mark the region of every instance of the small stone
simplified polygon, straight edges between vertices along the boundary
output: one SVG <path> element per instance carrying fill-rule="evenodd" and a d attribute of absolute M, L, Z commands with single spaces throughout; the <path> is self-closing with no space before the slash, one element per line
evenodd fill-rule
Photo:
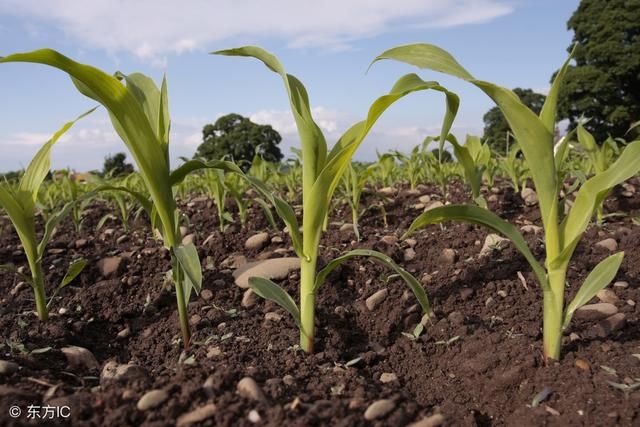
<path fill-rule="evenodd" d="M 266 245 L 269 240 L 269 234 L 266 232 L 261 232 L 250 237 L 246 240 L 245 244 L 245 248 L 249 250 L 257 250 L 261 249 Z"/>
<path fill-rule="evenodd" d="M 189 426 L 193 424 L 202 422 L 214 415 L 217 409 L 215 403 L 210 403 L 192 411 L 179 416 L 176 422 L 176 427 L 185 427 Z"/>
<path fill-rule="evenodd" d="M 448 248 L 442 250 L 442 252 L 439 258 L 440 263 L 444 265 L 453 265 L 456 261 L 456 254 L 455 250 Z"/>
<path fill-rule="evenodd" d="M 396 405 L 394 401 L 389 399 L 382 399 L 374 402 L 367 408 L 364 414 L 364 419 L 370 421 L 384 417 L 388 414 L 395 409 Z"/>
<path fill-rule="evenodd" d="M 461 312 L 457 311 L 452 311 L 447 317 L 448 320 L 454 325 L 462 325 L 464 322 L 464 316 Z"/>
<path fill-rule="evenodd" d="M 293 376 L 286 374 L 288 375 L 283 376 L 283 378 L 282 379 L 284 384 L 288 386 L 291 386 L 295 384 L 295 379 Z"/>
<path fill-rule="evenodd" d="M 637 304 L 636 303 L 634 300 L 630 299 L 629 298 L 626 302 L 629 306 L 633 307 Z"/>
<path fill-rule="evenodd" d="M 353 231 L 353 224 L 349 223 L 344 223 L 344 224 L 340 226 L 339 231 L 342 232 L 349 233 Z"/>
<path fill-rule="evenodd" d="M 388 295 L 388 290 L 385 288 L 376 292 L 366 299 L 365 304 L 369 311 L 373 311 L 381 302 L 385 300 Z"/>
<path fill-rule="evenodd" d="M 254 293 L 252 289 L 248 289 L 244 292 L 241 304 L 243 307 L 247 308 L 251 307 L 256 304 L 258 300 L 258 296 Z"/>
<path fill-rule="evenodd" d="M 409 247 L 413 248 L 417 244 L 417 240 L 412 238 L 408 238 L 410 239 L 406 239 L 405 242 Z"/>
<path fill-rule="evenodd" d="M 520 228 L 524 233 L 528 233 L 536 235 L 540 234 L 543 232 L 543 228 L 539 226 L 533 225 L 529 224 L 531 225 L 525 225 Z"/>
<path fill-rule="evenodd" d="M 378 193 L 382 195 L 388 196 L 392 195 L 396 193 L 396 191 L 394 188 L 390 187 L 385 187 L 378 190 Z"/>
<path fill-rule="evenodd" d="M 76 346 L 69 346 L 61 348 L 61 350 L 67 359 L 68 363 L 72 368 L 76 368 L 92 370 L 99 370 L 100 366 L 97 361 L 94 355 L 87 349 L 82 347 Z"/>
<path fill-rule="evenodd" d="M 626 324 L 626 316 L 622 313 L 617 313 L 601 321 L 596 325 L 592 329 L 594 333 L 598 336 L 602 338 L 606 337 L 613 332 L 622 329 Z"/>
<path fill-rule="evenodd" d="M 618 302 L 620 300 L 619 299 L 616 294 L 612 290 L 608 289 L 601 289 L 596 295 L 597 297 L 601 302 L 606 303 L 614 304 Z"/>
<path fill-rule="evenodd" d="M 606 249 L 612 252 L 617 250 L 618 246 L 617 242 L 615 239 L 611 238 L 607 238 L 595 244 L 595 246 Z"/>
<path fill-rule="evenodd" d="M 569 338 L 571 342 L 572 342 L 580 340 L 581 338 L 577 333 L 573 332 L 569 335 Z"/>
<path fill-rule="evenodd" d="M 578 359 L 575 360 L 575 366 L 580 369 L 584 371 L 590 371 L 591 368 L 589 363 L 583 359 L 578 358 Z"/>
<path fill-rule="evenodd" d="M 278 313 L 274 312 L 267 312 L 264 317 L 265 317 L 265 320 L 271 322 L 278 322 L 282 320 L 282 316 Z"/>
<path fill-rule="evenodd" d="M 491 254 L 495 250 L 501 250 L 509 243 L 509 239 L 507 239 L 497 234 L 489 234 L 485 239 L 484 243 L 481 249 L 480 254 L 481 256 L 485 256 Z"/>
<path fill-rule="evenodd" d="M 122 339 L 128 338 L 130 336 L 131 332 L 130 328 L 128 327 L 126 327 L 117 333 L 117 338 Z"/>
<path fill-rule="evenodd" d="M 423 285 L 426 285 L 431 283 L 432 281 L 432 277 L 430 274 L 426 273 L 424 273 L 421 278 L 420 281 Z"/>
<path fill-rule="evenodd" d="M 265 397 L 261 389 L 255 381 L 250 377 L 245 377 L 239 381 L 237 385 L 237 391 L 240 396 L 246 398 L 257 401 L 264 401 Z"/>
<path fill-rule="evenodd" d="M 380 382 L 384 383 L 388 383 L 393 382 L 398 380 L 398 378 L 396 374 L 394 373 L 385 373 L 387 372 L 380 374 Z"/>
<path fill-rule="evenodd" d="M 417 254 L 416 254 L 415 250 L 411 247 L 409 248 L 407 248 L 404 252 L 404 260 L 405 262 L 409 262 L 415 259 Z"/>
<path fill-rule="evenodd" d="M 485 306 L 488 308 L 494 307 L 496 303 L 494 299 L 495 298 L 490 297 L 488 297 L 485 302 Z"/>
<path fill-rule="evenodd" d="M 60 307 L 62 308 L 59 308 L 58 313 L 60 315 L 64 315 L 68 313 L 68 309 L 64 307 Z"/>
<path fill-rule="evenodd" d="M 251 410 L 249 413 L 248 417 L 249 421 L 255 424 L 256 423 L 258 423 L 262 421 L 262 419 L 258 411 L 254 410 Z"/>
<path fill-rule="evenodd" d="M 103 368 L 100 377 L 100 381 L 102 385 L 106 381 L 112 380 L 117 381 L 127 381 L 147 378 L 148 374 L 145 369 L 132 363 L 120 364 L 114 361 L 108 361 Z"/>
<path fill-rule="evenodd" d="M 616 314 L 618 310 L 615 305 L 608 303 L 599 303 L 595 304 L 591 304 L 585 305 L 576 310 L 574 317 L 576 320 L 593 321 L 600 320 Z"/>
<path fill-rule="evenodd" d="M 434 201 L 432 202 L 426 206 L 424 210 L 427 211 L 439 207 L 444 206 L 444 204 L 440 201 Z"/>
<path fill-rule="evenodd" d="M 436 413 L 436 414 L 426 417 L 419 421 L 411 424 L 406 427 L 438 427 L 444 424 L 446 418 L 442 414 Z"/>
<path fill-rule="evenodd" d="M 200 294 L 201 298 L 206 301 L 210 301 L 213 297 L 213 293 L 211 290 L 207 289 L 203 289 Z"/>
<path fill-rule="evenodd" d="M 222 353 L 221 348 L 216 346 L 214 347 L 209 347 L 206 356 L 208 358 L 213 358 L 221 355 Z"/>
<path fill-rule="evenodd" d="M 495 194 L 490 194 L 486 199 L 487 202 L 494 203 L 498 202 L 499 199 L 497 195 Z"/>
<path fill-rule="evenodd" d="M 283 238 L 279 236 L 275 236 L 271 238 L 271 243 L 278 244 L 280 244 L 284 242 Z"/>
<path fill-rule="evenodd" d="M 18 371 L 19 365 L 13 362 L 9 361 L 0 360 L 0 375 L 3 375 L 8 376 Z"/>
<path fill-rule="evenodd" d="M 474 291 L 472 288 L 465 287 L 460 290 L 460 297 L 462 300 L 466 300 L 470 298 L 473 295 Z"/>
<path fill-rule="evenodd" d="M 77 239 L 74 244 L 76 248 L 82 248 L 86 246 L 88 242 L 87 239 L 81 238 L 82 239 Z"/>
<path fill-rule="evenodd" d="M 387 236 L 383 236 L 380 240 L 380 242 L 388 246 L 392 246 L 398 243 L 398 239 L 396 236 L 392 235 L 385 235 Z"/>
<path fill-rule="evenodd" d="M 138 402 L 137 405 L 138 410 L 143 411 L 157 407 L 163 403 L 169 398 L 168 393 L 164 390 L 160 389 L 156 389 L 148 392 L 143 395 Z"/>
<path fill-rule="evenodd" d="M 537 204 L 538 202 L 538 197 L 536 193 L 533 189 L 525 187 L 521 192 L 521 196 L 526 206 L 533 206 Z"/>
<path fill-rule="evenodd" d="M 181 243 L 186 246 L 186 245 L 193 244 L 195 239 L 195 235 L 193 234 L 189 234 L 183 237 Z"/>
<path fill-rule="evenodd" d="M 249 263 L 238 269 L 233 274 L 236 285 L 245 289 L 249 287 L 248 281 L 250 277 L 261 277 L 273 280 L 280 280 L 286 278 L 290 272 L 297 271 L 300 267 L 300 259 L 296 257 L 283 257 L 270 259 Z"/>
<path fill-rule="evenodd" d="M 628 288 L 629 287 L 629 283 L 626 281 L 618 281 L 613 284 L 613 287 L 624 289 Z"/>
<path fill-rule="evenodd" d="M 424 196 L 420 196 L 418 199 L 419 202 L 426 205 L 427 204 L 431 202 L 431 197 L 428 195 L 422 195 Z"/>
<path fill-rule="evenodd" d="M 101 274 L 105 278 L 110 278 L 115 277 L 118 275 L 120 268 L 122 264 L 122 258 L 118 256 L 108 257 L 102 259 L 98 261 L 97 266 Z"/>
<path fill-rule="evenodd" d="M 197 325 L 202 319 L 202 317 L 198 314 L 193 314 L 190 318 L 189 323 L 193 326 Z"/>

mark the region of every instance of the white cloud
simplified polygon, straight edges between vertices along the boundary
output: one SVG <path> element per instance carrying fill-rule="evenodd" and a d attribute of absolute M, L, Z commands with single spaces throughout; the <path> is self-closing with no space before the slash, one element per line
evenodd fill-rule
<path fill-rule="evenodd" d="M 126 51 L 160 66 L 164 64 L 168 54 L 211 48 L 218 42 L 232 38 L 274 37 L 287 40 L 288 46 L 296 48 L 313 46 L 334 50 L 349 49 L 353 41 L 408 28 L 449 27 L 485 22 L 512 12 L 511 0 L 405 0 L 401 2 L 390 2 L 386 0 L 327 0 L 311 2 L 296 0 L 245 0 L 241 2 L 234 0 L 186 0 L 180 3 L 168 0 L 140 0 L 136 1 L 114 0 L 52 0 L 44 2 L 37 0 L 4 0 L 0 5 L 0 14 L 27 18 L 51 24 L 86 46 L 115 52 Z"/>

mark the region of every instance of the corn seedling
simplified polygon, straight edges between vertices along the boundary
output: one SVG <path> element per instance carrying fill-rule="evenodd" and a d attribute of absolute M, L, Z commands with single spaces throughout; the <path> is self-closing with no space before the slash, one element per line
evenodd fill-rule
<path fill-rule="evenodd" d="M 38 242 L 36 234 L 37 197 L 41 186 L 50 169 L 50 153 L 53 146 L 63 134 L 69 130 L 75 122 L 93 111 L 91 110 L 71 122 L 67 123 L 46 142 L 34 156 L 17 186 L 6 184 L 0 184 L 0 205 L 7 213 L 18 235 L 25 253 L 31 274 L 30 277 L 20 274 L 12 265 L 3 265 L 1 269 L 12 270 L 21 275 L 22 279 L 30 284 L 33 288 L 38 318 L 42 321 L 47 320 L 49 311 L 45 288 L 45 279 L 43 265 L 43 258 L 45 254 L 46 246 L 53 234 L 55 228 L 64 217 L 69 214 L 77 200 L 66 203 L 62 208 L 51 213 L 46 222 L 41 240 Z M 55 292 L 63 288 L 79 275 L 86 265 L 86 260 L 82 259 L 73 262 Z"/>
<path fill-rule="evenodd" d="M 172 275 L 174 283 L 183 342 L 185 346 L 189 346 L 190 332 L 186 307 L 192 290 L 200 290 L 202 278 L 201 266 L 196 248 L 193 244 L 182 245 L 178 221 L 179 216 L 174 197 L 173 186 L 179 184 L 190 170 L 189 166 L 179 168 L 171 173 L 169 159 L 169 116 L 166 78 L 159 89 L 148 76 L 137 73 L 127 75 L 120 73 L 109 75 L 94 67 L 76 62 L 54 50 L 43 49 L 27 53 L 20 53 L 0 58 L 0 63 L 11 62 L 27 62 L 44 64 L 58 69 L 68 74 L 79 92 L 103 105 L 109 113 L 114 128 L 132 154 L 150 197 L 124 187 L 102 186 L 101 190 L 121 190 L 129 193 L 141 203 L 151 220 L 153 227 L 157 226 L 165 244 L 171 253 Z"/>
<path fill-rule="evenodd" d="M 419 282 L 384 254 L 368 250 L 354 250 L 332 260 L 318 273 L 317 266 L 320 239 L 333 194 L 349 164 L 354 153 L 382 113 L 397 100 L 415 91 L 434 90 L 446 94 L 447 108 L 443 126 L 443 134 L 447 135 L 459 103 L 457 96 L 435 82 L 425 82 L 413 73 L 399 79 L 388 94 L 377 99 L 370 108 L 366 119 L 353 125 L 337 142 L 332 149 L 328 150 L 325 138 L 312 116 L 308 94 L 301 82 L 295 77 L 287 73 L 276 57 L 257 47 L 243 47 L 215 52 L 222 55 L 252 57 L 261 61 L 272 71 L 280 75 L 285 86 L 299 133 L 302 150 L 302 196 L 303 200 L 302 229 L 300 233 L 297 219 L 291 206 L 271 192 L 260 182 L 253 183 L 264 196 L 268 198 L 287 226 L 296 252 L 301 262 L 300 301 L 299 307 L 287 292 L 272 281 L 262 278 L 250 278 L 249 284 L 258 295 L 276 302 L 291 314 L 300 331 L 300 346 L 307 352 L 313 352 L 315 332 L 315 304 L 317 292 L 331 271 L 344 262 L 356 256 L 369 256 L 400 274 L 415 294 L 425 314 L 432 314 L 426 294 Z"/>
<path fill-rule="evenodd" d="M 361 236 L 360 235 L 358 223 L 361 215 L 360 208 L 360 201 L 362 193 L 371 173 L 371 167 L 362 169 L 350 163 L 342 178 L 343 189 L 348 206 L 349 205 L 352 215 L 352 222 L 353 230 L 357 240 L 359 241 Z"/>
<path fill-rule="evenodd" d="M 566 149 L 567 139 L 554 151 L 554 132 L 558 92 L 568 66 L 569 60 L 558 71 L 539 116 L 526 107 L 512 91 L 485 81 L 477 80 L 447 52 L 437 46 L 425 44 L 415 44 L 390 49 L 379 56 L 376 60 L 391 59 L 451 75 L 472 83 L 488 95 L 498 106 L 506 118 L 522 150 L 524 157 L 531 167 L 530 171 L 539 199 L 539 207 L 543 224 L 546 255 L 544 266 L 537 261 L 517 228 L 485 209 L 466 205 L 450 205 L 436 208 L 421 215 L 411 224 L 407 235 L 426 225 L 451 220 L 465 221 L 485 226 L 508 237 L 531 265 L 543 292 L 543 348 L 545 359 L 557 360 L 560 356 L 562 332 L 568 327 L 575 311 L 590 300 L 614 278 L 623 259 L 623 251 L 605 258 L 590 272 L 572 301 L 565 308 L 564 297 L 567 268 L 574 251 L 603 197 L 611 188 L 636 174 L 640 168 L 640 140 L 630 143 L 615 162 L 608 169 L 585 182 L 578 191 L 574 204 L 563 220 L 559 221 L 559 193 L 563 183 L 558 180 L 558 171 Z"/>

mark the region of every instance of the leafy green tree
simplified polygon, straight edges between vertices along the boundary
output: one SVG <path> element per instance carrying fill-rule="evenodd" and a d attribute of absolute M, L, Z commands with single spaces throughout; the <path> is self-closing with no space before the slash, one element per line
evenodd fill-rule
<path fill-rule="evenodd" d="M 575 128 L 581 116 L 591 120 L 584 126 L 595 137 L 596 141 L 605 141 L 608 136 L 620 137 L 625 134 L 633 122 L 640 120 L 640 0 L 583 0 L 567 23 L 568 29 L 574 31 L 573 44 L 577 45 L 574 56 L 575 64 L 568 70 L 559 99 L 559 117 L 569 119 L 570 128 Z"/>
<path fill-rule="evenodd" d="M 110 155 L 105 158 L 103 169 L 103 175 L 112 177 L 124 175 L 132 173 L 135 170 L 132 164 L 126 162 L 126 153 L 120 152 L 113 155 Z"/>
<path fill-rule="evenodd" d="M 282 139 L 279 133 L 269 125 L 256 124 L 249 119 L 238 114 L 232 113 L 219 118 L 214 124 L 206 124 L 203 129 L 203 142 L 197 149 L 195 157 L 210 160 L 228 158 L 232 159 L 246 170 L 248 170 L 255 155 L 258 154 L 263 160 L 276 163 L 284 158 L 278 146 Z"/>
<path fill-rule="evenodd" d="M 510 132 L 510 128 L 501 110 L 497 106 L 492 108 L 483 116 L 484 126 L 484 138 L 493 151 L 503 155 L 506 153 L 507 139 L 507 133 Z M 530 89 L 515 88 L 513 91 L 520 99 L 524 104 L 537 114 L 540 112 L 546 98 L 545 95 L 537 93 Z M 515 142 L 512 135 L 509 135 L 509 142 Z"/>

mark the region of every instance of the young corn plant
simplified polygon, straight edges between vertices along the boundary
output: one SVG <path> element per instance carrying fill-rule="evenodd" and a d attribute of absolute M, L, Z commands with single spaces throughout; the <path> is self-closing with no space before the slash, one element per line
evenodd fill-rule
<path fill-rule="evenodd" d="M 165 245 L 170 250 L 173 280 L 184 347 L 189 346 L 190 334 L 187 311 L 187 303 L 193 289 L 197 292 L 201 286 L 202 277 L 201 266 L 197 251 L 193 244 L 182 245 L 178 221 L 179 216 L 174 197 L 173 186 L 179 184 L 187 174 L 189 167 L 182 167 L 171 173 L 169 158 L 169 116 L 166 78 L 159 89 L 148 76 L 137 73 L 127 75 L 120 73 L 110 75 L 94 67 L 79 63 L 51 49 L 43 49 L 25 53 L 19 53 L 0 58 L 0 63 L 17 62 L 38 63 L 56 68 L 68 74 L 79 92 L 103 105 L 109 113 L 113 127 L 124 142 L 136 163 L 150 197 L 124 187 L 102 186 L 101 190 L 120 190 L 128 192 L 140 202 L 151 219 L 152 225 L 157 226 Z"/>
<path fill-rule="evenodd" d="M 286 291 L 270 280 L 256 277 L 250 279 L 249 284 L 258 295 L 276 302 L 291 314 L 300 331 L 300 347 L 307 352 L 312 352 L 314 347 L 316 294 L 329 273 L 342 263 L 356 256 L 368 256 L 392 269 L 402 277 L 416 296 L 425 313 L 432 314 L 427 295 L 418 281 L 384 254 L 368 250 L 353 250 L 329 262 L 321 271 L 317 271 L 320 238 L 334 192 L 351 161 L 353 155 L 381 114 L 397 100 L 415 91 L 432 90 L 446 94 L 447 107 L 443 127 L 443 134 L 447 135 L 459 103 L 457 96 L 435 82 L 425 82 L 413 73 L 399 79 L 388 94 L 377 99 L 370 108 L 366 119 L 357 123 L 347 130 L 332 148 L 328 150 L 325 138 L 312 116 L 308 94 L 302 83 L 295 77 L 287 73 L 276 57 L 260 48 L 250 46 L 216 52 L 222 55 L 251 57 L 257 59 L 282 78 L 289 100 L 300 138 L 302 150 L 302 196 L 303 200 L 302 229 L 300 233 L 297 219 L 291 206 L 268 190 L 261 182 L 253 180 L 255 186 L 272 204 L 287 226 L 296 252 L 300 259 L 301 270 L 300 287 L 300 301 L 298 305 Z"/>
<path fill-rule="evenodd" d="M 345 196 L 348 205 L 349 205 L 352 215 L 352 222 L 353 230 L 357 240 L 360 241 L 359 223 L 359 219 L 361 215 L 360 206 L 360 202 L 361 196 L 366 184 L 370 177 L 371 171 L 371 167 L 364 168 L 356 166 L 351 161 L 342 177 L 342 183 Z"/>
<path fill-rule="evenodd" d="M 620 252 L 605 258 L 590 272 L 572 301 L 565 306 L 564 301 L 567 269 L 572 256 L 601 199 L 611 188 L 635 175 L 640 168 L 640 140 L 630 143 L 615 162 L 608 169 L 585 182 L 578 191 L 572 209 L 559 221 L 559 193 L 563 183 L 558 180 L 559 162 L 563 159 L 568 138 L 554 151 L 553 141 L 558 93 L 569 63 L 570 57 L 557 73 L 539 116 L 526 107 L 512 91 L 485 81 L 477 80 L 447 52 L 437 46 L 426 44 L 414 44 L 390 49 L 379 56 L 375 60 L 390 59 L 451 75 L 472 83 L 488 95 L 500 108 L 520 145 L 525 158 L 531 166 L 531 174 L 539 199 L 539 207 L 543 224 L 546 258 L 543 266 L 536 260 L 517 228 L 485 209 L 469 205 L 450 205 L 439 207 L 424 213 L 414 220 L 408 231 L 407 235 L 424 226 L 449 220 L 465 221 L 487 227 L 508 237 L 529 263 L 538 280 L 543 292 L 543 352 L 546 360 L 556 360 L 560 358 L 562 333 L 569 325 L 575 311 L 595 296 L 597 292 L 607 286 L 616 275 L 624 255 Z"/>
<path fill-rule="evenodd" d="M 0 184 L 0 207 L 6 211 L 20 239 L 30 271 L 30 277 L 21 275 L 33 288 L 38 318 L 42 321 L 47 321 L 49 312 L 49 305 L 52 299 L 48 303 L 45 290 L 45 279 L 43 263 L 46 247 L 53 234 L 54 229 L 64 217 L 68 215 L 79 200 L 68 202 L 61 208 L 52 212 L 47 219 L 41 240 L 39 242 L 36 235 L 37 198 L 40 188 L 50 169 L 50 153 L 57 140 L 72 127 L 76 121 L 89 114 L 94 110 L 90 110 L 73 121 L 67 123 L 44 144 L 34 156 L 16 187 L 9 184 Z M 56 289 L 54 295 L 81 273 L 86 264 L 86 260 L 80 259 L 73 262 L 70 266 L 62 281 Z M 3 265 L 1 269 L 10 270 L 16 270 L 12 265 Z"/>

